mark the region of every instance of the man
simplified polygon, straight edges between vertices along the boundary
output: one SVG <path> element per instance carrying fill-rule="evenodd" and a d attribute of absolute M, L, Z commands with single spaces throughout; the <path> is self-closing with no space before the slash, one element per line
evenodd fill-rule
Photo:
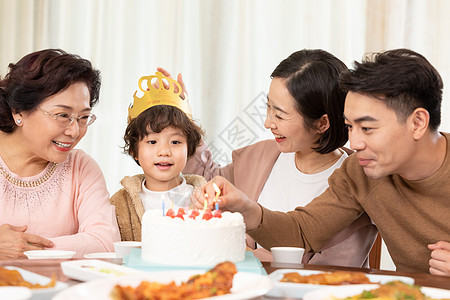
<path fill-rule="evenodd" d="M 271 211 L 257 204 L 223 178 L 217 177 L 212 180 L 222 189 L 221 208 L 241 212 L 244 217 L 248 233 L 265 248 L 276 246 L 298 246 L 314 252 L 330 238 L 365 211 L 377 226 L 399 271 L 422 272 L 450 276 L 450 159 L 448 155 L 450 134 L 438 132 L 443 85 L 440 75 L 422 55 L 406 49 L 398 49 L 379 53 L 366 59 L 361 63 L 355 63 L 355 69 L 342 74 L 340 81 L 341 88 L 348 92 L 344 110 L 344 118 L 349 130 L 350 147 L 355 151 L 329 179 L 329 188 L 309 204 L 287 213 Z M 199 207 L 204 200 L 204 194 L 215 195 L 211 182 L 203 187 L 203 192 L 197 197 Z"/>

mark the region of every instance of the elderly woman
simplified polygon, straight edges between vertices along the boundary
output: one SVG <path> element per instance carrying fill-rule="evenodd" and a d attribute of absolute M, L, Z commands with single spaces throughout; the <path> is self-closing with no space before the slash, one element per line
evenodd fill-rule
<path fill-rule="evenodd" d="M 338 77 L 341 72 L 347 69 L 344 63 L 328 52 L 321 50 L 305 50 L 295 52 L 281 62 L 274 70 L 267 99 L 267 115 L 264 126 L 274 134 L 274 140 L 267 140 L 233 151 L 231 164 L 222 168 L 214 163 L 210 152 L 205 145 L 197 150 L 197 155 L 189 160 L 184 172 L 202 175 L 208 180 L 217 175 L 227 178 L 251 199 L 270 209 L 286 212 L 300 206 L 305 206 L 328 187 L 328 178 L 343 162 L 351 151 L 341 147 L 347 142 L 348 136 L 343 117 L 345 94 L 338 87 Z M 377 233 L 376 228 L 365 213 L 330 240 L 316 253 L 305 253 L 302 263 L 362 267 L 368 267 L 368 255 Z M 253 253 L 262 260 L 271 260 L 270 252 L 260 247 Z"/>
<path fill-rule="evenodd" d="M 48 49 L 29 54 L 16 63 L 9 65 L 9 72 L 0 82 L 0 200 L 2 209 L 0 211 L 0 259 L 24 257 L 23 251 L 49 248 L 61 250 L 72 250 L 77 252 L 76 256 L 80 257 L 89 252 L 113 251 L 113 242 L 120 240 L 114 209 L 109 202 L 109 195 L 102 172 L 94 160 L 82 151 L 73 149 L 87 132 L 87 127 L 95 121 L 96 117 L 91 111 L 93 105 L 98 102 L 100 83 L 100 75 L 87 60 L 60 50 Z"/>

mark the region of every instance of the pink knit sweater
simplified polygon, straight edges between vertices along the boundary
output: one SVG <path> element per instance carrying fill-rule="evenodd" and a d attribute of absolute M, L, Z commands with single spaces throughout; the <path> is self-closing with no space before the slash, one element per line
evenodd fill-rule
<path fill-rule="evenodd" d="M 55 245 L 52 249 L 59 250 L 72 250 L 77 252 L 76 257 L 82 257 L 85 253 L 114 251 L 113 242 L 120 240 L 114 208 L 109 202 L 109 196 L 103 175 L 98 165 L 91 157 L 81 150 L 73 150 L 69 155 L 66 161 L 57 165 L 56 169 L 49 179 L 37 187 L 20 187 L 7 180 L 4 176 L 0 175 L 0 200 L 1 204 L 0 217 L 0 225 L 7 224 L 18 226 L 24 225 L 28 226 L 27 232 L 47 238 L 53 241 Z M 48 171 L 52 164 L 36 176 L 23 178 L 11 172 L 0 157 L 0 165 L 8 173 L 17 179 L 25 181 L 33 181 L 43 177 Z"/>

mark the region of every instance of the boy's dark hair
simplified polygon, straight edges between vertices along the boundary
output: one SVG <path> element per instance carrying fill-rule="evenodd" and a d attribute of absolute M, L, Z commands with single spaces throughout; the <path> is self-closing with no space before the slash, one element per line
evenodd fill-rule
<path fill-rule="evenodd" d="M 98 101 L 101 82 L 99 71 L 94 69 L 89 61 L 78 56 L 71 54 L 59 49 L 47 49 L 28 54 L 21 59 L 15 64 L 9 64 L 9 72 L 4 78 L 0 80 L 0 130 L 8 133 L 13 132 L 17 125 L 15 123 L 11 113 L 19 113 L 25 111 L 32 111 L 46 98 L 58 93 L 69 87 L 73 83 L 81 82 L 87 85 L 90 95 L 90 104 L 92 108 Z"/>
<path fill-rule="evenodd" d="M 385 102 L 387 106 L 395 111 L 399 122 L 405 122 L 407 118 L 416 109 L 421 107 L 427 110 L 430 115 L 429 127 L 433 130 L 437 130 L 441 121 L 441 107 L 443 83 L 441 77 L 437 71 L 428 61 L 425 57 L 420 54 L 408 49 L 396 49 L 383 52 L 367 55 L 361 63 L 354 62 L 355 68 L 341 74 L 340 81 L 340 85 L 343 90 L 370 95 Z"/>
<path fill-rule="evenodd" d="M 197 148 L 201 142 L 204 131 L 189 118 L 183 111 L 176 107 L 168 105 L 157 105 L 146 110 L 140 114 L 128 124 L 124 136 L 125 145 L 124 150 L 125 152 L 134 158 L 138 153 L 138 143 L 151 132 L 160 133 L 165 128 L 171 126 L 182 130 L 187 139 L 187 156 L 188 158 L 194 155 Z M 139 166 L 139 161 L 135 160 Z"/>
<path fill-rule="evenodd" d="M 312 149 L 317 152 L 323 154 L 331 152 L 345 144 L 348 139 L 348 134 L 343 117 L 344 104 L 346 95 L 339 87 L 338 82 L 339 74 L 347 69 L 346 65 L 332 54 L 322 50 L 311 50 L 305 49 L 293 53 L 279 64 L 271 75 L 272 78 L 276 77 L 285 79 L 288 91 L 295 100 L 296 109 L 302 116 L 307 127 L 315 129 L 314 122 L 326 114 L 328 115 L 330 126 L 320 137 L 317 142 L 318 146 Z"/>

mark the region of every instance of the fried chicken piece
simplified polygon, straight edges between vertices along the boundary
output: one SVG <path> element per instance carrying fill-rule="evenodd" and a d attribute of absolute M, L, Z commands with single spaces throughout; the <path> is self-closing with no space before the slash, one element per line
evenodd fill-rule
<path fill-rule="evenodd" d="M 0 286 L 22 286 L 27 287 L 31 289 L 35 289 L 53 287 L 56 285 L 56 276 L 52 276 L 51 280 L 48 284 L 44 285 L 37 284 L 33 284 L 25 280 L 22 276 L 19 271 L 15 270 L 11 270 L 4 268 L 0 268 Z"/>
<path fill-rule="evenodd" d="M 3 268 L 0 268 L 0 286 L 13 286 L 22 281 L 23 281 L 23 278 L 20 273 L 16 270 L 11 270 Z"/>
<path fill-rule="evenodd" d="M 303 276 L 296 272 L 289 273 L 285 273 L 281 281 L 282 282 L 302 283 L 311 284 L 332 285 L 355 284 L 371 283 L 367 276 L 361 272 L 357 272 L 335 271 L 337 272 L 315 274 Z"/>
<path fill-rule="evenodd" d="M 237 271 L 235 265 L 231 262 L 224 262 L 218 264 L 212 269 L 205 273 L 201 275 L 196 275 L 191 277 L 187 282 L 188 286 L 190 284 L 194 285 L 197 290 L 208 289 L 215 289 L 215 291 L 209 291 L 214 294 L 210 296 L 218 295 L 222 295 L 227 293 L 231 290 L 233 282 L 233 278 Z"/>
<path fill-rule="evenodd" d="M 118 300 L 168 300 L 183 299 L 187 300 L 205 298 L 229 293 L 232 287 L 234 275 L 238 272 L 234 264 L 230 262 L 225 262 L 217 265 L 212 269 L 203 274 L 191 276 L 187 281 L 182 283 L 178 286 L 173 282 L 166 284 L 144 281 L 137 287 L 133 288 L 129 286 L 124 286 L 116 285 L 111 293 L 111 298 Z"/>

